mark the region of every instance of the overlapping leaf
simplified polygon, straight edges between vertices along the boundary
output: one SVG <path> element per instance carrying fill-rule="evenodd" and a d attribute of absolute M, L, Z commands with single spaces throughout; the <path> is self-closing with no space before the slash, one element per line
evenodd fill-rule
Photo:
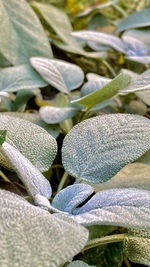
<path fill-rule="evenodd" d="M 57 147 L 56 140 L 42 128 L 26 120 L 21 119 L 10 116 L 4 115 L 0 115 L 0 129 L 2 130 L 6 130 L 8 131 L 7 136 L 8 137 L 7 141 L 17 149 L 21 152 L 21 154 L 31 161 L 32 164 L 37 167 L 40 171 L 44 171 L 48 170 L 52 163 L 56 155 L 57 149 Z M 1 154 L 0 156 L 0 162 L 5 166 L 10 167 L 8 162 Z"/>
<path fill-rule="evenodd" d="M 148 8 L 143 10 L 142 10 L 134 13 L 129 16 L 122 21 L 121 22 L 118 26 L 118 30 L 121 31 L 128 30 L 126 29 L 138 28 L 145 27 L 150 25 L 150 19 L 149 15 L 150 13 L 150 9 Z"/>
<path fill-rule="evenodd" d="M 84 121 L 75 126 L 68 134 L 65 138 L 62 149 L 62 161 L 67 172 L 81 180 L 87 180 L 96 183 L 101 183 L 108 180 L 127 164 L 136 160 L 143 154 L 150 149 L 149 143 L 150 139 L 149 131 L 150 129 L 150 124 L 148 119 L 138 115 L 120 114 L 112 114 L 108 115 L 98 116 Z"/>
<path fill-rule="evenodd" d="M 78 87 L 82 84 L 84 77 L 83 71 L 77 66 L 73 64 L 64 61 L 45 58 L 31 58 L 30 61 L 33 67 L 39 72 L 43 79 L 56 88 L 61 91 L 65 93 Z"/>
<path fill-rule="evenodd" d="M 12 266 L 16 267 L 20 266 L 24 267 L 29 266 L 35 267 L 48 266 L 58 267 L 68 261 L 79 252 L 86 244 L 88 237 L 88 233 L 86 229 L 65 216 L 58 216 L 52 215 L 48 212 L 40 208 L 33 206 L 20 197 L 7 191 L 0 190 L 0 220 L 1 224 L 0 233 L 1 237 L 0 242 L 0 266 Z"/>
<path fill-rule="evenodd" d="M 89 265 L 86 263 L 82 261 L 75 261 L 71 262 L 68 266 L 67 264 L 67 267 L 94 267 L 96 266 L 90 265 Z"/>
<path fill-rule="evenodd" d="M 1 38 L 0 51 L 5 57 L 8 61 L 14 65 L 24 64 L 28 62 L 30 57 L 35 56 L 39 56 L 52 57 L 52 53 L 48 39 L 45 34 L 44 30 L 38 18 L 35 14 L 32 9 L 29 5 L 25 0 L 19 1 L 21 0 L 1 0 L 0 3 L 1 14 L 0 15 L 1 23 L 0 32 Z"/>
<path fill-rule="evenodd" d="M 120 90 L 127 86 L 130 81 L 130 77 L 128 74 L 122 73 L 123 74 L 119 74 L 118 76 L 108 83 L 101 88 L 92 93 L 89 94 L 71 102 L 71 103 L 75 103 L 83 105 L 87 107 L 88 108 L 90 108 L 97 104 L 98 104 L 111 98 L 118 94 L 119 90 Z M 101 84 L 100 85 L 101 87 Z"/>
<path fill-rule="evenodd" d="M 26 64 L 27 65 L 21 65 L 13 67 L 10 67 L 0 70 L 0 91 L 11 92 L 15 92 L 24 89 L 31 89 L 39 87 L 44 87 L 48 84 L 40 77 L 40 75 L 34 71 L 32 67 Z"/>
<path fill-rule="evenodd" d="M 40 114 L 41 119 L 46 123 L 50 124 L 54 124 L 59 123 L 69 118 L 71 118 L 77 114 L 78 110 L 79 109 L 69 107 L 67 108 L 62 108 L 51 106 L 45 106 L 41 107 L 39 112 Z"/>

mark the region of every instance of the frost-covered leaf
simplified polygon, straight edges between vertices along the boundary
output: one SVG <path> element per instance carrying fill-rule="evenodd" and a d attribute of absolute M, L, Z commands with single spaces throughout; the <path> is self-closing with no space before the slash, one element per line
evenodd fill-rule
<path fill-rule="evenodd" d="M 0 18 L 1 22 L 0 33 L 1 38 L 0 51 L 5 57 L 8 61 L 14 65 L 20 65 L 18 64 L 28 63 L 30 57 L 35 56 L 39 56 L 52 57 L 52 53 L 48 39 L 40 22 L 38 18 L 35 14 L 32 9 L 29 5 L 25 0 L 0 0 L 0 11 L 1 9 Z"/>
<path fill-rule="evenodd" d="M 129 93 L 142 91 L 146 90 L 150 90 L 150 71 L 148 68 L 148 70 L 139 75 L 140 74 L 133 73 L 132 71 L 132 73 L 128 71 L 123 71 L 123 73 L 131 73 L 128 75 L 132 75 L 132 78 L 130 84 L 128 85 L 123 89 L 119 91 L 120 94 L 124 94 Z"/>
<path fill-rule="evenodd" d="M 66 266 L 68 267 L 97 267 L 93 265 L 90 265 L 82 261 L 75 261 L 71 262 L 71 263 Z"/>
<path fill-rule="evenodd" d="M 145 44 L 150 48 L 150 40 L 149 36 L 150 32 L 149 28 L 143 28 L 139 29 L 134 29 L 128 30 L 122 35 L 125 36 L 130 36 L 135 38 L 141 41 Z"/>
<path fill-rule="evenodd" d="M 56 140 L 42 128 L 26 120 L 21 119 L 6 115 L 0 115 L 0 129 L 3 130 L 7 130 L 7 137 L 8 137 L 7 141 L 17 149 L 29 160 L 30 160 L 33 165 L 37 167 L 40 171 L 44 171 L 48 170 L 52 163 L 56 155 L 57 149 L 57 147 Z M 10 167 L 8 163 L 5 158 L 0 155 L 0 163 L 7 167 Z"/>
<path fill-rule="evenodd" d="M 149 26 L 150 26 L 150 15 L 149 17 L 150 12 L 150 8 L 149 8 L 139 11 L 136 12 L 128 16 L 128 17 L 121 21 L 121 22 L 118 26 L 118 30 L 121 31 L 128 30 L 126 29 L 139 28 Z"/>
<path fill-rule="evenodd" d="M 28 192 L 32 197 L 34 201 L 37 205 L 49 208 L 50 204 L 48 200 L 51 196 L 52 192 L 51 187 L 49 182 L 41 173 L 36 167 L 32 165 L 30 161 L 23 156 L 20 152 L 8 143 L 4 142 L 2 146 L 0 151 L 5 157 L 8 161 L 13 169 L 14 170 L 15 170 L 21 180 L 24 184 Z"/>
<path fill-rule="evenodd" d="M 130 230 L 129 231 L 128 235 L 125 239 L 124 244 L 125 252 L 128 258 L 133 262 L 143 264 L 147 266 L 150 266 L 150 231 L 138 230 L 132 229 Z"/>
<path fill-rule="evenodd" d="M 78 110 L 79 109 L 69 107 L 67 108 L 62 108 L 51 106 L 42 106 L 39 111 L 41 119 L 46 123 L 50 124 L 54 124 L 59 123 L 67 119 L 71 118 L 77 114 Z"/>
<path fill-rule="evenodd" d="M 108 115 L 98 116 L 84 121 L 76 125 L 68 134 L 65 138 L 62 149 L 62 161 L 67 172 L 81 180 L 87 180 L 94 183 L 100 183 L 105 182 L 114 175 L 127 164 L 136 160 L 143 154 L 150 149 L 150 136 L 149 132 L 150 128 L 150 123 L 148 119 L 138 115 L 120 114 L 112 114 Z"/>
<path fill-rule="evenodd" d="M 81 90 L 81 97 L 83 97 L 87 95 L 96 91 L 104 86 L 109 82 L 111 81 L 110 79 L 106 80 L 108 79 L 103 79 L 99 78 L 91 81 L 86 82 L 82 87 Z"/>
<path fill-rule="evenodd" d="M 99 79 L 101 79 L 101 81 L 108 81 L 108 82 L 112 80 L 112 79 L 104 77 L 104 76 L 99 75 L 95 73 L 88 73 L 86 76 L 88 80 L 89 81 L 93 81 Z"/>
<path fill-rule="evenodd" d="M 0 130 L 0 147 L 1 147 L 3 143 L 4 143 L 6 139 L 7 131 L 5 130 Z"/>
<path fill-rule="evenodd" d="M 93 188 L 89 185 L 85 184 L 76 184 L 69 186 L 62 190 L 57 194 L 53 200 L 52 204 L 54 208 L 70 213 L 72 213 L 75 208 L 80 204 L 86 200 L 93 192 Z"/>
<path fill-rule="evenodd" d="M 0 211 L 1 209 L 0 218 L 1 224 L 0 233 L 1 237 L 0 242 L 0 266 L 11 266 L 16 267 L 20 266 L 24 267 L 29 266 L 35 267 L 44 266 L 49 266 L 58 267 L 68 261 L 79 252 L 86 244 L 88 237 L 88 233 L 86 229 L 65 216 L 56 216 L 38 207 L 32 205 L 19 196 L 0 189 Z"/>
<path fill-rule="evenodd" d="M 108 83 L 101 88 L 92 93 L 89 94 L 71 102 L 71 103 L 75 103 L 83 105 L 87 107 L 88 108 L 90 108 L 97 104 L 98 104 L 111 98 L 118 94 L 119 90 L 120 90 L 127 86 L 130 81 L 130 77 L 128 74 L 122 73 L 118 75 L 118 76 Z"/>
<path fill-rule="evenodd" d="M 3 111 L 4 116 L 5 115 L 14 116 L 12 117 L 23 119 L 33 123 L 43 128 L 51 135 L 56 139 L 58 136 L 60 132 L 59 125 L 53 124 L 55 125 L 50 125 L 49 123 L 49 125 L 42 120 L 41 119 L 39 115 L 40 114 L 29 113 L 13 112 L 8 112 L 4 113 Z"/>
<path fill-rule="evenodd" d="M 61 43 L 53 39 L 53 43 L 61 49 L 65 50 L 65 51 L 77 54 L 80 54 L 87 57 L 99 58 L 105 56 L 105 53 L 101 52 L 96 53 L 94 52 L 88 52 L 84 51 L 82 47 L 76 39 L 75 37 L 71 36 L 71 32 L 73 31 L 72 26 L 68 17 L 67 14 L 59 9 L 49 4 L 42 3 L 38 3 L 34 1 L 31 3 L 34 9 L 38 11 L 52 28 L 61 39 L 64 43 L 64 44 Z"/>
<path fill-rule="evenodd" d="M 83 72 L 80 67 L 77 66 L 73 64 L 60 60 L 56 60 L 45 58 L 31 58 L 30 61 L 32 65 L 40 74 L 44 80 L 45 80 L 59 90 L 65 93 L 67 93 L 72 90 L 75 89 L 80 86 L 83 82 L 84 76 Z"/>
<path fill-rule="evenodd" d="M 129 164 L 126 166 L 112 178 L 108 181 L 102 184 L 92 185 L 94 186 L 94 190 L 97 191 L 109 189 L 114 188 L 137 188 L 141 189 L 150 190 L 150 166 L 147 165 L 142 163 L 132 163 L 134 164 Z"/>
<path fill-rule="evenodd" d="M 104 45 L 108 45 L 118 51 L 120 51 L 124 53 L 126 53 L 126 46 L 123 41 L 119 38 L 113 35 L 100 32 L 94 31 L 75 31 L 77 32 L 73 32 L 72 35 L 82 39 L 85 40 L 92 41 L 96 41 L 94 42 L 99 43 Z"/>
<path fill-rule="evenodd" d="M 47 84 L 40 76 L 38 73 L 36 73 L 32 67 L 26 64 L 25 65 L 21 65 L 13 67 L 3 68 L 5 69 L 0 70 L 0 91 L 11 92 L 15 92 L 24 89 L 31 89 L 39 87 L 45 87 Z"/>

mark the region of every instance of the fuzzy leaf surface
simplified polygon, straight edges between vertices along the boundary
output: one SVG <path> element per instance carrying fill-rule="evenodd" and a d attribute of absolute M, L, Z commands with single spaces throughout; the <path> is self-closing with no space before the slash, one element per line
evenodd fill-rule
<path fill-rule="evenodd" d="M 89 185 L 83 184 L 75 184 L 70 186 L 69 186 L 59 192 L 54 198 L 52 203 L 53 207 L 65 212 L 72 213 L 75 208 L 80 204 L 86 200 L 93 192 L 93 188 Z"/>
<path fill-rule="evenodd" d="M 19 150 L 21 154 L 25 157 L 36 167 L 41 171 L 45 171 L 48 170 L 52 163 L 56 155 L 57 151 L 57 147 L 56 140 L 42 128 L 26 120 L 21 119 L 6 115 L 0 115 L 0 129 L 3 130 L 7 130 L 7 141 L 17 149 Z M 5 166 L 9 168 L 10 168 L 10 166 L 7 160 L 0 154 L 0 163 Z"/>
<path fill-rule="evenodd" d="M 69 107 L 67 108 L 62 108 L 51 106 L 44 106 L 40 108 L 39 113 L 41 118 L 45 123 L 50 124 L 54 124 L 59 123 L 67 119 L 71 118 L 77 114 L 78 110 L 79 109 Z"/>
<path fill-rule="evenodd" d="M 34 70 L 30 65 L 24 64 L 25 65 L 20 65 L 18 66 L 5 68 L 1 70 L 0 71 L 0 91 L 11 92 L 15 92 L 24 89 L 31 89 L 39 87 L 45 87 L 47 84 L 40 76 L 39 74 L 34 71 Z"/>
<path fill-rule="evenodd" d="M 93 265 L 90 265 L 82 261 L 75 261 L 71 262 L 68 266 L 67 264 L 67 267 L 97 267 Z"/>
<path fill-rule="evenodd" d="M 77 224 L 65 216 L 59 216 L 52 215 L 48 212 L 38 207 L 32 205 L 19 196 L 4 190 L 0 190 L 0 208 L 1 212 L 0 217 L 1 225 L 0 232 L 1 236 L 0 243 L 0 266 L 16 267 L 20 266 L 25 267 L 29 266 L 36 267 L 44 266 L 45 267 L 58 267 L 68 261 L 79 252 L 85 245 L 88 238 L 88 234 L 87 230 L 78 224 Z"/>
<path fill-rule="evenodd" d="M 98 116 L 84 121 L 76 125 L 67 135 L 64 140 L 62 150 L 62 159 L 65 170 L 73 176 L 80 180 L 84 180 L 96 183 L 101 183 L 105 182 L 115 175 L 122 168 L 129 163 L 134 161 L 139 158 L 143 154 L 150 149 L 149 143 L 150 139 L 149 130 L 150 132 L 150 125 L 149 120 L 141 116 L 125 114 L 112 114 L 108 115 Z"/>
<path fill-rule="evenodd" d="M 71 102 L 71 103 L 75 103 L 83 105 L 87 107 L 88 108 L 90 108 L 97 104 L 107 100 L 113 97 L 118 94 L 119 90 L 120 90 L 127 86 L 130 81 L 130 77 L 128 74 L 122 73 L 118 75 L 118 76 L 108 83 L 101 88 L 89 94 Z"/>
<path fill-rule="evenodd" d="M 0 32 L 1 38 L 0 52 L 4 55 L 7 60 L 14 65 L 24 64 L 29 62 L 29 58 L 33 56 L 39 56 L 52 57 L 52 53 L 48 39 L 40 22 L 38 18 L 32 9 L 29 5 L 25 0 L 0 0 L 0 8 L 1 12 L 0 16 L 1 24 Z"/>
<path fill-rule="evenodd" d="M 62 92 L 67 93 L 72 90 L 75 89 L 81 85 L 83 81 L 84 77 L 83 70 L 82 72 L 81 68 L 73 64 L 60 60 L 56 60 L 45 58 L 31 58 L 30 61 L 33 67 L 39 72 L 43 79 L 56 88 Z"/>

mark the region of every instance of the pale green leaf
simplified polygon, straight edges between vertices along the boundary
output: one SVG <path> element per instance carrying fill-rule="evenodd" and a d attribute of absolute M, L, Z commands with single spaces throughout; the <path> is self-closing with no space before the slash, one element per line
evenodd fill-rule
<path fill-rule="evenodd" d="M 8 137 L 7 141 L 17 149 L 21 152 L 21 154 L 29 160 L 35 166 L 41 171 L 45 171 L 48 170 L 52 163 L 56 155 L 57 149 L 57 145 L 55 139 L 43 129 L 40 127 L 26 120 L 21 119 L 6 115 L 0 115 L 0 129 L 2 130 L 6 130 L 8 131 L 7 136 Z M 8 163 L 5 158 L 0 155 L 0 163 L 7 167 L 10 167 Z"/>
<path fill-rule="evenodd" d="M 85 245 L 88 238 L 88 231 L 84 228 L 70 219 L 63 215 L 59 216 L 53 215 L 46 211 L 38 207 L 32 205 L 19 196 L 0 189 L 0 211 L 1 209 L 0 218 L 1 225 L 0 232 L 1 237 L 0 240 L 0 266 L 19 267 L 17 266 L 26 267 L 28 266 L 37 267 L 45 266 L 58 267 L 68 261 L 77 254 L 78 254 Z"/>
<path fill-rule="evenodd" d="M 3 143 L 4 143 L 6 139 L 7 131 L 5 130 L 0 130 L 0 147 L 1 147 Z"/>
<path fill-rule="evenodd" d="M 20 152 L 8 143 L 4 141 L 1 148 L 1 152 L 5 157 L 7 159 L 11 166 L 16 172 L 24 184 L 29 194 L 37 205 L 49 208 L 50 204 L 48 200 L 51 196 L 52 192 L 51 187 L 49 182 L 41 173 L 36 167 L 32 165 L 30 161 L 23 156 Z"/>
<path fill-rule="evenodd" d="M 129 232 L 127 237 L 126 237 L 124 242 L 125 252 L 128 258 L 133 262 L 143 264 L 147 266 L 150 266 L 150 231 L 140 230 L 131 229 Z"/>
<path fill-rule="evenodd" d="M 0 17 L 1 25 L 0 30 L 1 42 L 0 47 L 0 51 L 5 57 L 8 61 L 14 65 L 20 65 L 18 64 L 28 63 L 30 57 L 35 56 L 39 56 L 52 57 L 52 53 L 48 39 L 40 22 L 38 18 L 32 9 L 29 5 L 25 0 L 0 0 L 0 11 L 1 9 Z"/>
<path fill-rule="evenodd" d="M 0 70 L 0 91 L 11 92 L 15 92 L 24 89 L 31 89 L 39 87 L 45 87 L 47 84 L 40 76 L 39 74 L 35 72 L 33 68 L 29 65 L 25 64 L 27 65 L 21 65 L 13 67 L 3 68 L 5 69 Z"/>
<path fill-rule="evenodd" d="M 35 57 L 36 58 L 31 58 L 30 61 L 33 67 L 39 72 L 43 79 L 56 88 L 61 91 L 65 93 L 67 93 L 72 90 L 78 88 L 83 82 L 84 78 L 84 74 L 80 67 L 78 67 L 78 66 L 61 60 L 57 60 L 45 58 L 41 58 Z"/>
<path fill-rule="evenodd" d="M 57 8 L 49 4 L 39 3 L 38 3 L 34 1 L 30 3 L 36 11 L 42 15 L 45 20 L 52 28 L 61 39 L 64 43 L 64 44 L 61 43 L 53 39 L 53 43 L 59 47 L 59 48 L 72 53 L 80 54 L 87 57 L 99 58 L 105 56 L 105 53 L 101 52 L 97 53 L 93 52 L 87 52 L 83 50 L 79 43 L 75 38 L 76 37 L 71 36 L 71 32 L 73 31 L 72 26 L 68 17 L 64 12 Z"/>
<path fill-rule="evenodd" d="M 40 108 L 39 113 L 42 120 L 46 123 L 50 124 L 54 124 L 59 123 L 67 119 L 71 118 L 77 114 L 78 110 L 79 109 L 69 107 L 67 108 L 62 108 L 51 106 L 44 106 Z"/>
<path fill-rule="evenodd" d="M 81 180 L 89 181 L 95 183 L 100 183 L 105 182 L 115 175 L 122 168 L 129 163 L 134 161 L 137 159 L 150 149 L 150 123 L 148 119 L 142 116 L 125 114 L 111 114 L 109 115 L 98 116 L 84 121 L 76 125 L 68 134 L 65 138 L 62 149 L 62 159 L 65 170 L 73 176 Z"/>
<path fill-rule="evenodd" d="M 13 112 L 3 112 L 4 115 L 14 116 L 12 117 L 23 119 L 33 123 L 43 128 L 51 135 L 56 139 L 58 136 L 60 132 L 60 130 L 59 125 L 55 124 L 53 125 L 49 125 L 42 120 L 41 119 L 39 115 L 40 114 L 29 113 Z"/>
<path fill-rule="evenodd" d="M 150 190 L 150 166 L 140 163 L 134 163 L 126 166 L 112 178 L 108 181 L 102 184 L 92 185 L 93 186 L 95 191 L 97 192 L 101 190 L 104 190 L 114 188 L 137 188 L 141 189 Z"/>
<path fill-rule="evenodd" d="M 130 81 L 130 76 L 127 74 L 124 73 L 120 74 L 115 78 L 111 81 L 101 88 L 92 93 L 88 94 L 88 95 L 73 101 L 70 103 L 75 103 L 83 105 L 87 107 L 88 108 L 90 108 L 97 104 L 107 100 L 111 98 L 119 93 L 119 90 L 123 89 L 126 85 L 127 86 Z"/>
<path fill-rule="evenodd" d="M 150 8 L 149 8 L 139 11 L 136 12 L 128 16 L 128 17 L 121 21 L 121 22 L 118 26 L 118 30 L 121 31 L 128 30 L 126 29 L 139 28 L 149 26 L 150 26 Z"/>

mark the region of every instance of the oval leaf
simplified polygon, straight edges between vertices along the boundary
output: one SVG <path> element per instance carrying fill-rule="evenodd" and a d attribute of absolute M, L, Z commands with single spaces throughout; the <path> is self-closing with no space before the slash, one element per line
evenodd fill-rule
<path fill-rule="evenodd" d="M 78 88 L 83 82 L 84 76 L 83 72 L 80 67 L 79 67 L 75 65 L 64 61 L 58 60 L 54 60 L 46 58 L 31 58 L 30 61 L 33 67 L 39 72 L 43 79 L 56 88 L 61 91 L 65 93 L 67 93 L 72 90 Z"/>
<path fill-rule="evenodd" d="M 109 115 L 98 116 L 84 121 L 76 125 L 67 135 L 64 140 L 62 151 L 62 161 L 67 172 L 81 180 L 87 180 L 96 183 L 104 182 L 108 180 L 127 164 L 136 160 L 143 154 L 150 149 L 150 136 L 149 132 L 150 128 L 150 124 L 149 120 L 141 116 L 125 114 L 111 114 Z"/>
<path fill-rule="evenodd" d="M 47 84 L 40 76 L 38 73 L 36 73 L 32 67 L 26 64 L 27 65 L 21 65 L 13 67 L 3 68 L 5 69 L 0 70 L 0 91 L 11 92 L 15 92 L 24 89 L 31 89 L 39 87 L 45 87 Z"/>
<path fill-rule="evenodd" d="M 137 28 L 145 27 L 150 25 L 150 8 L 145 9 L 140 11 L 138 11 L 130 15 L 122 21 L 121 22 L 118 26 L 118 31 L 120 31 L 120 32 L 128 29 Z"/>
<path fill-rule="evenodd" d="M 52 163 L 56 155 L 57 151 L 57 147 L 56 140 L 42 128 L 28 121 L 22 119 L 14 118 L 11 116 L 4 115 L 0 115 L 0 129 L 3 130 L 7 130 L 8 132 L 7 137 L 8 137 L 7 141 L 17 149 L 21 152 L 21 154 L 31 161 L 32 164 L 37 167 L 40 171 L 44 171 L 48 170 Z M 8 162 L 1 154 L 0 157 L 0 163 L 4 165 L 6 167 L 10 167 Z"/>
<path fill-rule="evenodd" d="M 67 108 L 62 108 L 51 106 L 42 106 L 39 111 L 41 119 L 46 123 L 51 124 L 59 123 L 69 118 L 71 118 L 77 114 L 78 110 L 79 109 L 69 107 Z"/>
<path fill-rule="evenodd" d="M 29 5 L 25 0 L 19 1 L 21 0 L 0 0 L 0 11 L 1 9 L 0 18 L 1 22 L 0 32 L 1 40 L 0 51 L 5 57 L 8 61 L 14 65 L 22 64 L 29 62 L 29 58 L 33 56 L 39 56 L 52 57 L 52 53 L 48 39 L 40 22 L 38 18 L 35 14 L 32 9 Z"/>
<path fill-rule="evenodd" d="M 120 90 L 127 86 L 130 81 L 130 77 L 128 74 L 122 73 L 115 78 L 111 81 L 101 88 L 92 93 L 88 94 L 88 95 L 73 101 L 70 103 L 75 103 L 83 105 L 87 107 L 88 108 L 90 108 L 97 104 L 107 100 L 118 94 L 119 90 Z"/>
<path fill-rule="evenodd" d="M 79 253 L 86 243 L 88 238 L 88 231 L 81 226 L 65 216 L 58 216 L 52 215 L 48 212 L 40 208 L 33 206 L 22 198 L 8 191 L 0 190 L 0 208 L 1 212 L 0 219 L 1 225 L 0 232 L 1 236 L 0 247 L 0 266 L 9 266 L 11 260 L 11 265 L 15 267 L 20 266 L 24 267 L 29 266 L 35 267 L 42 266 L 52 266 L 57 267 L 68 261 L 74 256 Z"/>

